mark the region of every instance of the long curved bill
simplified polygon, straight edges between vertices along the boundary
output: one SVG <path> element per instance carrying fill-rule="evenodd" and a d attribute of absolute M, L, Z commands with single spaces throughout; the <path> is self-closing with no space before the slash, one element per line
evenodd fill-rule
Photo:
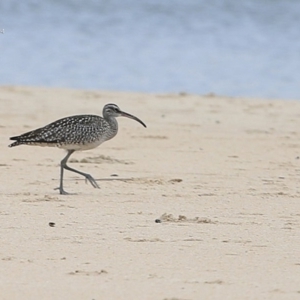
<path fill-rule="evenodd" d="M 124 117 L 126 117 L 134 120 L 138 122 L 144 126 L 146 128 L 147 126 L 138 118 L 128 113 L 121 111 L 120 110 L 120 115 Z"/>

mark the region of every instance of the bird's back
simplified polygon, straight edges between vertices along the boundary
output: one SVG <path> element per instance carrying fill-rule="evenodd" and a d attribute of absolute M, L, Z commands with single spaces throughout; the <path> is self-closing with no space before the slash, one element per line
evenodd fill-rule
<path fill-rule="evenodd" d="M 21 145 L 21 144 L 30 145 L 57 147 L 69 150 L 86 150 L 94 148 L 98 146 L 105 141 L 110 139 L 117 134 L 117 128 L 112 128 L 108 122 L 100 116 L 94 115 L 77 115 L 74 116 L 63 118 L 49 124 L 43 127 L 23 134 L 19 136 L 12 137 L 9 139 L 17 141 L 10 145 L 10 147 Z"/>

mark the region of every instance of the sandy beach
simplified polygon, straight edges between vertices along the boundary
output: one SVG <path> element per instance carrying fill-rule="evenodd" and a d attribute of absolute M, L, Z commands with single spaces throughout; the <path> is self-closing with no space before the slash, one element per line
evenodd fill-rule
<path fill-rule="evenodd" d="M 84 299 L 177 300 L 215 299 L 300 299 L 300 145 L 300 101 L 229 98 L 212 95 L 200 96 L 185 94 L 146 94 L 7 86 L 0 88 L 1 118 L 0 160 L 1 174 L 1 198 L 0 299 L 65 299 L 80 300 Z M 70 160 L 70 166 L 93 175 L 102 189 L 95 189 L 74 173 L 65 172 L 65 189 L 77 195 L 61 196 L 55 188 L 59 185 L 59 163 L 66 154 L 62 149 L 27 146 L 8 148 L 9 137 L 35 129 L 63 117 L 79 114 L 101 114 L 105 103 L 116 103 L 123 110 L 136 116 L 147 124 L 147 128 L 128 118 L 118 118 L 119 131 L 116 137 L 93 150 L 74 153 Z"/>

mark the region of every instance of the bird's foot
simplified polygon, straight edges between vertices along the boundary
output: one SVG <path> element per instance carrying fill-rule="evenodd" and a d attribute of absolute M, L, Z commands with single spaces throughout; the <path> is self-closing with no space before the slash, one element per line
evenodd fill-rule
<path fill-rule="evenodd" d="M 59 190 L 59 193 L 62 195 L 77 195 L 74 193 L 70 193 L 66 192 L 63 188 L 59 187 L 58 187 L 53 190 Z"/>
<path fill-rule="evenodd" d="M 86 184 L 88 180 L 94 188 L 96 188 L 100 189 L 100 187 L 95 180 L 90 174 L 86 174 L 84 175 L 85 177 Z"/>

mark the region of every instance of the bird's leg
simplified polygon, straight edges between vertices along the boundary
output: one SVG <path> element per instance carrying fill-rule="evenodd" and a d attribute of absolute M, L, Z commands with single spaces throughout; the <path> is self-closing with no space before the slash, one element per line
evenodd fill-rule
<path fill-rule="evenodd" d="M 60 184 L 59 188 L 60 194 L 65 195 L 69 194 L 63 188 L 63 179 L 64 169 L 74 172 L 83 176 L 87 179 L 86 180 L 90 182 L 94 188 L 100 188 L 96 181 L 95 180 L 91 175 L 77 170 L 72 168 L 67 165 L 67 162 L 69 158 L 75 151 L 76 150 L 68 150 L 68 152 L 65 158 L 61 161 L 60 178 Z"/>
<path fill-rule="evenodd" d="M 60 173 L 60 184 L 59 188 L 55 188 L 58 189 L 59 189 L 60 194 L 64 195 L 68 195 L 69 193 L 66 192 L 63 188 L 63 177 L 64 169 L 66 165 L 66 163 L 69 158 L 74 151 L 75 150 L 69 150 L 65 158 L 62 160 L 60 166 L 61 164 Z"/>
<path fill-rule="evenodd" d="M 94 188 L 100 188 L 96 181 L 95 180 L 91 175 L 77 170 L 70 167 L 66 165 L 65 164 L 64 169 L 65 169 L 79 174 L 85 177 L 87 181 L 89 181 Z"/>
<path fill-rule="evenodd" d="M 61 165 L 62 168 L 76 173 L 81 175 L 85 177 L 87 181 L 89 181 L 94 188 L 100 188 L 96 181 L 95 180 L 91 175 L 77 170 L 70 167 L 66 164 L 68 159 L 70 156 L 74 151 L 75 150 L 70 150 L 65 158 L 62 160 Z M 61 177 L 61 187 L 62 185 L 62 175 Z M 61 176 L 63 173 L 63 171 L 61 171 Z"/>

